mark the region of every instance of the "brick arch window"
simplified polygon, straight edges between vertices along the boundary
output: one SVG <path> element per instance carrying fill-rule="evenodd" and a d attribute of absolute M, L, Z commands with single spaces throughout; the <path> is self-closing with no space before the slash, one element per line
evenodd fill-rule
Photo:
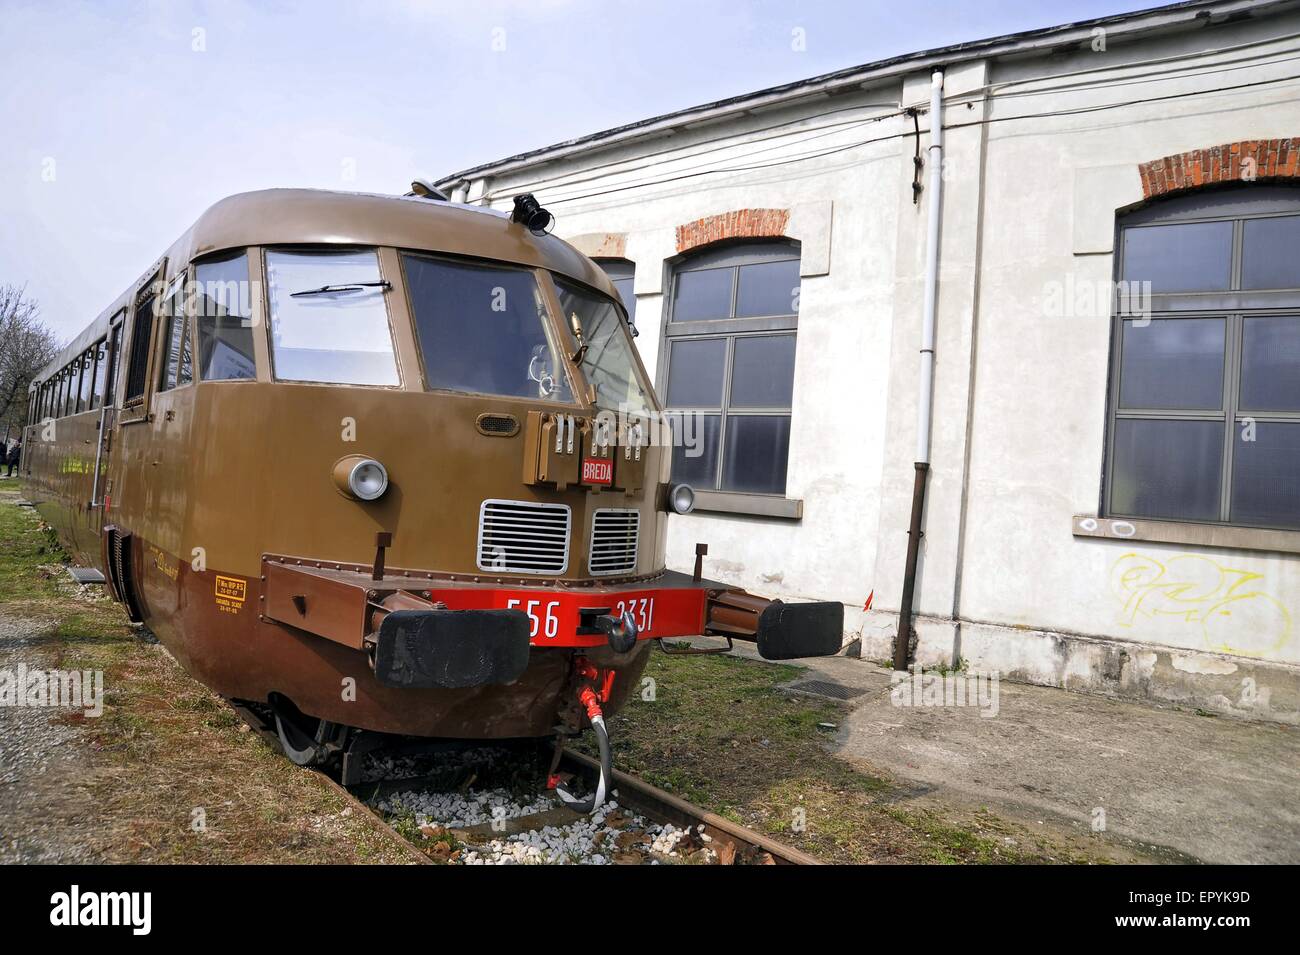
<path fill-rule="evenodd" d="M 697 489 L 718 494 L 785 496 L 800 283 L 799 245 L 786 239 L 709 247 L 684 258 L 673 269 L 661 363 L 661 393 L 684 440 L 674 446 L 672 472 L 674 480 L 685 481 Z"/>
<path fill-rule="evenodd" d="M 1238 188 L 1194 191 L 1154 203 L 1118 219 L 1116 278 L 1122 293 L 1113 321 L 1105 509 L 1109 516 L 1300 530 L 1300 254 L 1300 188 L 1257 184 Z"/>
<path fill-rule="evenodd" d="M 1173 195 L 1211 185 L 1239 182 L 1300 182 L 1300 138 L 1284 138 L 1269 140 L 1249 140 L 1185 152 L 1140 164 L 1139 172 L 1145 199 Z"/>

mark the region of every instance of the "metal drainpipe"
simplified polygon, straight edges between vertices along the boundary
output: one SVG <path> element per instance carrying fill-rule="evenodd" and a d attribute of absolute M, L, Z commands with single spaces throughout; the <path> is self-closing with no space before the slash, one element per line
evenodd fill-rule
<path fill-rule="evenodd" d="M 894 652 L 894 670 L 906 670 L 910 656 L 913 606 L 925 494 L 930 458 L 930 441 L 933 412 L 933 383 L 942 187 L 943 132 L 942 126 L 943 71 L 935 70 L 932 75 L 930 110 L 930 126 L 927 240 L 919 385 L 918 424 L 913 497 L 910 517 L 904 582 Z"/>

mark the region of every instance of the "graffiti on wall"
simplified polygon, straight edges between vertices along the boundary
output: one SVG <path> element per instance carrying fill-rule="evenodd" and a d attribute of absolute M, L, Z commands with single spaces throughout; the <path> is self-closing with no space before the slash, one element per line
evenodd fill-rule
<path fill-rule="evenodd" d="M 1292 637 L 1292 616 L 1284 604 L 1268 590 L 1263 574 L 1225 566 L 1206 556 L 1185 554 L 1160 559 L 1131 552 L 1120 557 L 1111 568 L 1111 588 L 1123 604 L 1119 622 L 1125 626 L 1172 624 L 1194 628 L 1206 648 L 1215 652 L 1256 656 L 1279 651 Z"/>

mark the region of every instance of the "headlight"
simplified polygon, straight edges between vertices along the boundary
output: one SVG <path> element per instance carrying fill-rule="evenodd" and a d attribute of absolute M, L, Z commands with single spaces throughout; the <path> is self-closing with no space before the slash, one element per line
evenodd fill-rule
<path fill-rule="evenodd" d="M 360 500 L 369 501 L 377 499 L 386 492 L 389 483 L 387 469 L 375 459 L 357 455 L 352 455 L 342 459 L 335 464 L 333 471 L 334 482 L 343 493 Z"/>
<path fill-rule="evenodd" d="M 677 484 L 669 486 L 667 501 L 670 510 L 676 513 L 683 514 L 691 513 L 695 505 L 695 494 L 692 488 L 686 484 Z"/>

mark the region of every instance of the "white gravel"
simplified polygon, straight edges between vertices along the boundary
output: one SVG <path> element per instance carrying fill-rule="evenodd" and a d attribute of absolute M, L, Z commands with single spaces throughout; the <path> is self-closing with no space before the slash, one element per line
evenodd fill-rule
<path fill-rule="evenodd" d="M 547 793 L 522 801 L 507 791 L 498 789 L 465 793 L 424 790 L 402 791 L 378 800 L 374 805 L 388 815 L 413 814 L 424 832 L 435 841 L 445 834 L 448 847 L 456 846 L 445 861 L 468 865 L 548 864 L 660 864 L 664 862 L 710 863 L 716 861 L 716 853 L 706 845 L 710 837 L 668 825 L 662 826 L 622 809 L 614 798 L 591 815 L 562 826 L 550 826 L 477 842 L 472 840 L 462 843 L 446 830 L 458 830 L 539 813 L 559 807 L 560 803 Z"/>
<path fill-rule="evenodd" d="M 74 724 L 66 720 L 67 709 L 3 705 L 0 709 L 0 864 L 25 863 L 82 863 L 96 861 L 84 828 L 95 825 L 95 808 L 81 785 L 90 777 L 84 753 L 79 745 L 80 733 Z M 0 668 L 14 670 L 22 664 L 40 669 L 54 664 L 43 637 L 54 625 L 49 621 L 27 620 L 0 613 Z"/>

